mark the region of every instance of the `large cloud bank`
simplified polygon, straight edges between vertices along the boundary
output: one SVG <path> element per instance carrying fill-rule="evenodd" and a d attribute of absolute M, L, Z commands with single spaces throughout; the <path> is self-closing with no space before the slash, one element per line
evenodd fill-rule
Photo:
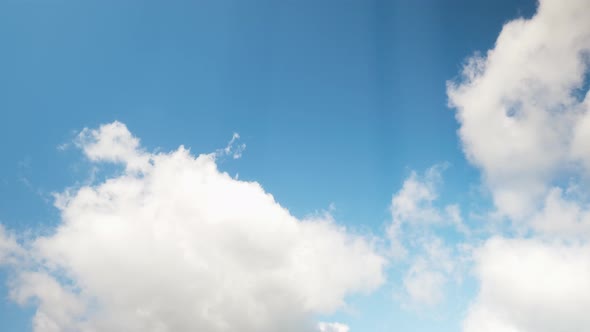
<path fill-rule="evenodd" d="M 586 0 L 541 0 L 536 15 L 529 19 L 517 19 L 504 26 L 493 49 L 482 56 L 474 56 L 466 63 L 461 81 L 449 84 L 448 93 L 451 105 L 456 108 L 460 128 L 459 133 L 467 158 L 482 170 L 484 180 L 490 191 L 499 215 L 509 219 L 514 227 L 509 231 L 521 235 L 511 238 L 496 236 L 486 242 L 474 255 L 475 273 L 481 284 L 479 295 L 472 305 L 464 325 L 465 332 L 562 332 L 590 330 L 590 322 L 586 309 L 590 303 L 590 218 L 587 185 L 590 173 L 590 97 L 586 85 L 590 55 L 590 2 Z"/>
<path fill-rule="evenodd" d="M 352 234 L 325 215 L 299 220 L 278 204 L 258 183 L 239 181 L 216 168 L 216 153 L 194 156 L 183 147 L 168 153 L 147 153 L 123 123 L 114 122 L 93 130 L 85 128 L 76 143 L 93 162 L 110 162 L 124 165 L 124 171 L 100 183 L 66 191 L 57 195 L 56 204 L 61 213 L 61 222 L 51 235 L 31 239 L 21 246 L 0 227 L 0 260 L 13 265 L 14 277 L 11 283 L 11 297 L 20 303 L 34 303 L 36 310 L 33 325 L 36 332 L 65 331 L 258 331 L 347 331 L 346 325 L 314 322 L 314 315 L 333 312 L 342 306 L 347 294 L 372 291 L 383 283 L 385 259 L 375 250 L 372 238 Z"/>

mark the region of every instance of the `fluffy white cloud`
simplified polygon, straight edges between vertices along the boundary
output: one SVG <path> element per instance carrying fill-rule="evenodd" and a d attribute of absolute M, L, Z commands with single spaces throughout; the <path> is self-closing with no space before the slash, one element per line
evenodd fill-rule
<path fill-rule="evenodd" d="M 583 0 L 562 1 L 542 0 L 533 18 L 513 20 L 504 26 L 493 49 L 483 56 L 475 56 L 466 63 L 461 82 L 449 84 L 448 93 L 451 105 L 456 108 L 460 127 L 459 133 L 467 158 L 482 170 L 499 212 L 513 221 L 518 233 L 531 235 L 529 239 L 520 238 L 514 239 L 493 238 L 475 252 L 476 276 L 481 281 L 481 289 L 464 323 L 464 332 L 560 332 L 590 330 L 590 320 L 585 310 L 590 303 L 590 248 L 589 244 L 590 214 L 587 204 L 588 189 L 563 184 L 565 177 L 585 182 L 590 174 L 590 94 L 583 90 L 590 60 L 590 2 Z"/>
<path fill-rule="evenodd" d="M 78 147 L 83 149 L 87 157 L 92 161 L 99 161 L 119 163 L 123 163 L 129 171 L 140 171 L 149 167 L 149 155 L 140 149 L 140 140 L 131 134 L 123 123 L 117 121 L 102 126 L 98 129 L 90 129 L 86 128 L 80 132 L 75 143 Z"/>
<path fill-rule="evenodd" d="M 481 280 L 481 290 L 464 323 L 464 332 L 573 332 L 590 330 L 590 317 L 587 312 L 590 301 L 590 245 L 568 245 L 532 239 L 513 239 L 493 238 L 483 247 L 478 250 L 475 256 L 477 277 Z"/>
<path fill-rule="evenodd" d="M 495 203 L 500 212 L 516 220 L 524 220 L 534 212 L 550 188 L 558 173 L 575 167 L 583 161 L 590 170 L 590 147 L 588 138 L 590 134 L 590 112 L 588 106 L 588 96 L 584 99 L 580 89 L 583 85 L 589 62 L 590 42 L 590 2 L 583 0 L 562 1 L 556 0 L 542 0 L 539 5 L 538 12 L 533 18 L 513 20 L 504 26 L 493 49 L 484 56 L 475 56 L 469 60 L 463 71 L 463 78 L 459 82 L 449 84 L 448 91 L 450 104 L 457 109 L 457 117 L 461 126 L 459 132 L 467 157 L 483 170 L 485 179 L 491 189 Z"/>
<path fill-rule="evenodd" d="M 96 129 L 82 131 L 78 144 L 91 160 L 124 163 L 126 171 L 101 183 L 86 186 L 57 195 L 56 206 L 61 210 L 61 223 L 51 235 L 36 238 L 27 245 L 29 258 L 22 264 L 12 285 L 12 297 L 21 304 L 33 300 L 37 309 L 34 321 L 35 332 L 66 331 L 311 331 L 319 328 L 312 320 L 313 315 L 332 312 L 342 306 L 348 294 L 373 290 L 383 283 L 385 259 L 376 251 L 370 238 L 350 233 L 327 216 L 297 220 L 256 182 L 239 181 L 218 170 L 215 162 L 216 154 L 193 156 L 183 147 L 169 153 L 152 154 L 141 149 L 139 142 L 122 123 L 115 122 Z M 326 325 L 330 332 L 340 325 Z"/>

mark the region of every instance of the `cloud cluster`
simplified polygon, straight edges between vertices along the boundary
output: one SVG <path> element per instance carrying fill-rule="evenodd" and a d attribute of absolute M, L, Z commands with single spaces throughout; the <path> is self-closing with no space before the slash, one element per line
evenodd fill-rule
<path fill-rule="evenodd" d="M 392 223 L 388 226 L 387 233 L 391 248 L 391 256 L 409 263 L 402 281 L 402 301 L 411 306 L 433 306 L 440 303 L 444 298 L 444 289 L 458 268 L 454 261 L 456 253 L 454 248 L 449 247 L 436 233 L 436 229 L 447 228 L 453 228 L 460 233 L 466 234 L 470 232 L 463 222 L 459 207 L 453 204 L 439 207 L 437 203 L 438 195 L 438 188 L 442 182 L 442 171 L 448 166 L 444 164 L 439 164 L 428 169 L 422 174 L 412 171 L 398 192 L 393 195 L 391 205 Z"/>
<path fill-rule="evenodd" d="M 49 234 L 19 241 L 0 225 L 0 264 L 11 267 L 10 297 L 19 304 L 35 306 L 34 332 L 162 331 L 255 332 L 349 332 L 349 327 L 340 323 L 314 322 L 318 315 L 334 312 L 343 306 L 348 295 L 373 291 L 383 284 L 387 256 L 406 268 L 400 281 L 405 303 L 432 306 L 444 301 L 444 288 L 463 270 L 464 247 L 477 246 L 470 257 L 480 288 L 464 320 L 464 332 L 568 332 L 590 330 L 586 309 L 590 304 L 590 191 L 586 190 L 590 175 L 590 94 L 587 90 L 590 59 L 590 0 L 541 0 L 535 16 L 513 20 L 504 26 L 492 51 L 469 58 L 458 81 L 448 83 L 449 102 L 460 124 L 459 135 L 467 158 L 482 171 L 483 181 L 491 193 L 498 215 L 511 222 L 513 238 L 498 233 L 476 244 L 464 222 L 459 205 L 438 205 L 438 190 L 444 165 L 436 165 L 422 174 L 412 172 L 391 200 L 391 219 L 386 236 L 392 248 L 385 254 L 377 250 L 374 237 L 356 234 L 338 225 L 328 213 L 298 220 L 256 182 L 240 181 L 218 170 L 216 161 L 223 157 L 240 158 L 246 146 L 238 143 L 239 135 L 235 133 L 226 148 L 196 156 L 182 146 L 171 152 L 152 153 L 145 150 L 124 124 L 117 122 L 82 130 L 75 143 L 93 163 L 112 163 L 124 166 L 121 173 L 57 194 L 55 203 L 61 214 L 61 223 Z M 468 243 L 449 245 L 436 231 L 452 229 Z"/>
<path fill-rule="evenodd" d="M 467 61 L 460 81 L 448 84 L 449 103 L 457 110 L 457 118 L 460 123 L 459 135 L 468 159 L 482 170 L 484 179 L 492 195 L 499 214 L 511 220 L 519 237 L 509 239 L 498 236 L 488 240 L 474 253 L 475 273 L 480 282 L 480 291 L 464 323 L 464 332 L 546 332 L 585 331 L 590 329 L 590 321 L 584 309 L 590 304 L 590 213 L 586 185 L 590 172 L 590 95 L 587 90 L 588 68 L 590 61 L 590 2 L 583 0 L 562 1 L 541 0 L 536 15 L 529 19 L 517 19 L 505 24 L 493 49 L 483 56 L 474 56 Z"/>
<path fill-rule="evenodd" d="M 256 182 L 239 181 L 218 170 L 215 163 L 216 154 L 193 155 L 183 147 L 168 153 L 149 153 L 142 149 L 139 142 L 122 123 L 114 122 L 93 130 L 83 130 L 77 144 L 91 161 L 119 163 L 125 165 L 125 171 L 100 183 L 66 191 L 57 195 L 56 204 L 61 213 L 61 222 L 52 234 L 35 238 L 25 245 L 27 258 L 23 259 L 11 284 L 11 297 L 19 303 L 35 303 L 34 328 L 36 332 L 65 331 L 258 331 L 343 331 L 347 331 L 344 325 L 318 325 L 313 322 L 314 315 L 333 312 L 342 306 L 347 294 L 372 291 L 383 283 L 385 259 L 376 250 L 370 237 L 353 234 L 335 223 L 329 215 L 300 220 L 294 217 Z M 3 235 L 0 239 L 0 248 L 12 245 Z"/>

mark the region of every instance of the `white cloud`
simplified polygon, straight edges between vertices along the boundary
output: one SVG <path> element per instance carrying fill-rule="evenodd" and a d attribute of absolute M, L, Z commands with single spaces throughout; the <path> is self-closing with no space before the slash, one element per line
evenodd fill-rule
<path fill-rule="evenodd" d="M 451 247 L 446 245 L 440 237 L 430 235 L 426 235 L 419 239 L 420 244 L 413 249 L 417 252 L 410 260 L 411 264 L 405 274 L 402 282 L 404 291 L 402 299 L 404 305 L 410 308 L 415 308 L 423 306 L 431 307 L 440 304 L 445 298 L 445 290 L 451 280 L 462 270 L 458 263 L 462 253 L 453 251 Z"/>
<path fill-rule="evenodd" d="M 464 223 L 460 208 L 458 204 L 450 204 L 445 207 L 445 213 L 449 221 L 455 226 L 456 230 L 465 235 L 470 235 L 470 229 Z"/>
<path fill-rule="evenodd" d="M 590 303 L 590 245 L 568 245 L 532 239 L 515 239 L 493 238 L 475 253 L 476 267 L 476 274 L 481 283 L 479 295 L 470 310 L 464 325 L 464 332 L 573 332 L 590 330 L 590 316 L 586 313 Z"/>
<path fill-rule="evenodd" d="M 414 170 L 404 182 L 402 187 L 392 199 L 391 210 L 393 220 L 404 222 L 422 223 L 430 223 L 440 221 L 441 218 L 437 209 L 432 206 L 432 202 L 436 200 L 438 195 L 436 189 L 437 184 L 441 181 L 441 169 L 445 167 L 436 165 L 427 170 L 422 179 Z"/>
<path fill-rule="evenodd" d="M 140 141 L 129 132 L 125 124 L 117 121 L 108 124 L 101 125 L 98 129 L 90 129 L 86 128 L 80 132 L 76 141 L 76 145 L 81 148 L 87 157 L 92 161 L 122 163 L 125 165 L 128 171 L 143 171 L 149 167 L 149 157 L 151 156 L 140 149 Z"/>
<path fill-rule="evenodd" d="M 240 139 L 240 135 L 238 133 L 234 133 L 231 139 L 225 148 L 217 150 L 215 154 L 218 157 L 226 156 L 230 156 L 234 159 L 238 159 L 241 158 L 243 153 L 246 148 L 246 143 L 238 144 L 236 141 Z"/>
<path fill-rule="evenodd" d="M 404 182 L 401 189 L 393 196 L 390 208 L 392 217 L 392 223 L 388 226 L 387 233 L 391 246 L 391 253 L 393 257 L 402 258 L 408 254 L 407 249 L 404 244 L 404 232 L 405 224 L 418 225 L 440 222 L 441 218 L 439 211 L 432 204 L 437 198 L 436 186 L 440 183 L 441 177 L 440 173 L 443 166 L 434 166 L 425 172 L 424 176 L 419 176 L 414 170 Z"/>
<path fill-rule="evenodd" d="M 587 206 L 575 198 L 567 197 L 568 195 L 560 188 L 553 188 L 547 195 L 542 209 L 531 218 L 531 225 L 539 234 L 568 239 L 576 238 L 581 239 L 588 239 L 590 235 L 590 211 Z"/>
<path fill-rule="evenodd" d="M 420 237 L 425 229 L 434 226 L 454 226 L 456 230 L 465 234 L 470 233 L 467 227 L 463 222 L 459 206 L 455 204 L 448 205 L 441 209 L 435 204 L 438 198 L 438 188 L 442 182 L 442 171 L 448 166 L 445 164 L 439 164 L 427 169 L 422 176 L 413 170 L 404 182 L 401 189 L 393 195 L 390 208 L 392 221 L 387 230 L 387 234 L 391 244 L 391 254 L 393 257 L 402 258 L 408 253 L 403 243 L 408 236 L 407 231 L 414 232 L 418 230 Z"/>
<path fill-rule="evenodd" d="M 469 230 L 463 222 L 460 211 L 459 206 L 454 204 L 448 205 L 441 209 L 437 207 L 438 188 L 442 182 L 441 172 L 447 166 L 443 164 L 431 167 L 422 176 L 412 170 L 410 175 L 404 182 L 401 189 L 393 196 L 391 206 L 392 222 L 388 227 L 387 232 L 391 247 L 391 255 L 399 260 L 404 259 L 410 263 L 402 281 L 403 290 L 398 296 L 407 307 L 427 306 L 433 306 L 442 302 L 445 296 L 444 289 L 448 284 L 449 280 L 459 269 L 454 262 L 456 253 L 444 243 L 440 237 L 434 235 L 436 228 L 451 227 L 464 234 L 468 234 Z"/>
<path fill-rule="evenodd" d="M 410 224 L 415 226 L 434 225 L 454 225 L 463 232 L 469 231 L 463 223 L 459 206 L 455 204 L 448 205 L 441 209 L 435 204 L 438 199 L 438 190 L 442 182 L 442 172 L 447 166 L 447 164 L 438 164 L 427 169 L 422 176 L 413 170 L 404 182 L 401 189 L 397 193 L 393 195 L 390 208 L 393 222 L 395 224 Z"/>
<path fill-rule="evenodd" d="M 562 1 L 541 0 L 536 14 L 530 19 L 513 20 L 504 26 L 493 49 L 484 56 L 475 56 L 467 61 L 461 82 L 448 85 L 449 103 L 457 109 L 457 118 L 460 123 L 459 133 L 467 158 L 482 170 L 485 182 L 491 191 L 498 212 L 512 221 L 518 234 L 527 234 L 531 238 L 492 238 L 475 251 L 476 275 L 482 285 L 464 323 L 464 332 L 561 332 L 590 330 L 590 322 L 585 309 L 590 303 L 590 249 L 589 245 L 590 216 L 584 184 L 572 191 L 573 186 L 563 184 L 565 177 L 585 182 L 590 174 L 590 94 L 582 89 L 587 78 L 590 52 L 590 2 L 583 0 Z"/>
<path fill-rule="evenodd" d="M 13 300 L 22 305 L 26 305 L 34 298 L 36 301 L 37 311 L 33 319 L 33 324 L 35 331 L 44 331 L 57 332 L 77 330 L 76 318 L 82 316 L 87 305 L 68 287 L 61 284 L 53 277 L 45 273 L 39 272 L 27 271 L 20 273 L 17 279 L 11 284 L 12 290 L 10 295 Z"/>
<path fill-rule="evenodd" d="M 5 265 L 11 265 L 17 263 L 18 257 L 22 255 L 22 248 L 18 244 L 14 236 L 8 233 L 2 224 L 0 224 L 0 266 Z"/>
<path fill-rule="evenodd" d="M 322 322 L 318 324 L 318 326 L 319 332 L 349 332 L 350 328 L 346 325 L 341 323 L 330 323 Z"/>
<path fill-rule="evenodd" d="M 562 1 L 556 0 L 542 0 L 536 15 L 530 19 L 517 19 L 506 24 L 498 38 L 495 47 L 482 57 L 476 56 L 469 60 L 463 71 L 463 78 L 460 82 L 449 84 L 448 91 L 450 104 L 457 109 L 457 118 L 461 124 L 459 132 L 467 158 L 483 170 L 485 180 L 491 189 L 495 203 L 500 212 L 516 220 L 526 220 L 542 202 L 552 183 L 562 171 L 575 168 L 577 163 L 584 162 L 589 170 L 590 147 L 587 139 L 590 134 L 588 101 L 584 102 L 579 96 L 588 67 L 590 47 L 590 2 L 583 0 Z"/>
<path fill-rule="evenodd" d="M 590 170 L 590 99 L 590 95 L 587 93 L 585 100 L 580 106 L 580 111 L 583 113 L 577 121 L 575 125 L 572 146 L 572 151 L 573 157 L 579 159 L 583 164 L 586 170 Z"/>
<path fill-rule="evenodd" d="M 416 259 L 406 274 L 403 280 L 404 289 L 409 297 L 412 304 L 422 304 L 430 306 L 440 303 L 443 298 L 443 290 L 447 280 L 446 274 L 429 266 L 429 262 L 420 257 L 421 258 Z"/>
<path fill-rule="evenodd" d="M 217 169 L 214 154 L 193 156 L 183 147 L 169 153 L 152 154 L 141 149 L 139 142 L 122 123 L 116 122 L 94 130 L 84 129 L 77 144 L 91 160 L 126 164 L 126 172 L 96 185 L 90 185 L 57 195 L 56 205 L 61 211 L 61 222 L 53 234 L 37 238 L 28 244 L 28 264 L 22 264 L 12 287 L 12 297 L 19 303 L 36 302 L 35 332 L 60 331 L 260 331 L 312 331 L 318 328 L 311 318 L 318 314 L 333 312 L 342 306 L 348 294 L 373 291 L 383 283 L 385 259 L 374 249 L 371 238 L 353 234 L 331 220 L 321 216 L 297 220 L 257 183 L 240 181 Z"/>

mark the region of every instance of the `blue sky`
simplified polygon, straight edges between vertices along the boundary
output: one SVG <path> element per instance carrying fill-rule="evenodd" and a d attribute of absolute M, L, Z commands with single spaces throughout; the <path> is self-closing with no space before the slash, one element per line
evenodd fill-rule
<path fill-rule="evenodd" d="M 239 132 L 249 149 L 242 161 L 224 164 L 222 168 L 260 182 L 298 216 L 334 203 L 352 224 L 361 221 L 376 226 L 384 220 L 391 192 L 401 184 L 409 168 L 420 170 L 446 160 L 454 166 L 447 173 L 459 187 L 457 193 L 465 192 L 465 185 L 479 176 L 466 165 L 455 132 L 458 126 L 448 106 L 444 82 L 456 76 L 466 56 L 491 47 L 503 23 L 514 17 L 532 15 L 534 1 L 482 3 L 455 1 L 443 4 L 436 0 L 422 5 L 405 2 L 295 2 L 189 1 L 163 5 L 157 2 L 87 2 L 83 4 L 64 1 L 37 2 L 7 1 L 1 3 L 3 51 L 0 55 L 3 121 L 1 131 L 4 154 L 1 172 L 3 185 L 2 211 L 4 223 L 16 227 L 45 220 L 52 209 L 34 193 L 60 190 L 85 174 L 72 171 L 72 164 L 80 161 L 79 154 L 56 151 L 56 147 L 71 140 L 75 131 L 115 120 L 123 122 L 150 148 L 171 149 L 183 144 L 198 152 L 209 152 L 225 144 L 233 132 Z M 22 185 L 21 177 L 26 177 L 35 189 Z"/>
<path fill-rule="evenodd" d="M 475 247 L 496 235 L 482 224 L 495 209 L 508 224 L 523 217 L 504 205 L 501 194 L 506 188 L 500 174 L 518 174 L 496 168 L 482 142 L 471 136 L 470 122 L 457 121 L 449 102 L 448 80 L 459 80 L 468 58 L 494 48 L 504 24 L 516 18 L 532 18 L 538 9 L 536 1 L 332 1 L 118 1 L 8 0 L 0 2 L 0 94 L 2 161 L 0 165 L 0 223 L 14 235 L 50 231 L 62 222 L 62 211 L 55 207 L 53 194 L 85 185 L 96 166 L 89 156 L 88 146 L 76 141 L 81 130 L 120 121 L 147 151 L 174 151 L 182 144 L 196 156 L 224 148 L 235 132 L 247 146 L 240 159 L 223 156 L 215 160 L 220 170 L 245 181 L 256 181 L 296 218 L 301 219 L 329 210 L 336 223 L 354 232 L 369 233 L 387 242 L 387 229 L 392 222 L 392 200 L 414 174 L 430 188 L 425 173 L 434 165 L 447 164 L 436 187 L 436 199 L 418 207 L 440 211 L 452 204 L 460 205 L 465 225 L 486 231 L 468 241 L 456 231 L 442 228 L 434 232 L 451 247 L 464 242 Z M 459 331 L 474 299 L 484 278 L 474 278 L 470 272 L 461 272 L 460 282 L 448 282 L 444 298 L 437 306 L 408 306 L 401 292 L 403 278 L 412 262 L 414 251 L 410 247 L 409 262 L 388 258 L 385 281 L 368 294 L 347 295 L 347 307 L 316 315 L 318 320 L 343 322 L 353 331 Z M 1 277 L 0 331 L 30 331 L 38 304 L 20 306 L 10 299 L 11 286 L 5 285 L 19 273 L 7 267 Z M 100 164 L 94 185 L 123 172 L 115 166 Z M 476 109 L 466 90 L 452 100 L 458 109 Z M 464 136 L 458 136 L 459 128 L 466 128 Z M 493 135 L 484 138 L 486 143 L 497 138 Z M 542 178 L 548 183 L 559 176 Z M 466 145 L 480 150 L 463 150 Z"/>

